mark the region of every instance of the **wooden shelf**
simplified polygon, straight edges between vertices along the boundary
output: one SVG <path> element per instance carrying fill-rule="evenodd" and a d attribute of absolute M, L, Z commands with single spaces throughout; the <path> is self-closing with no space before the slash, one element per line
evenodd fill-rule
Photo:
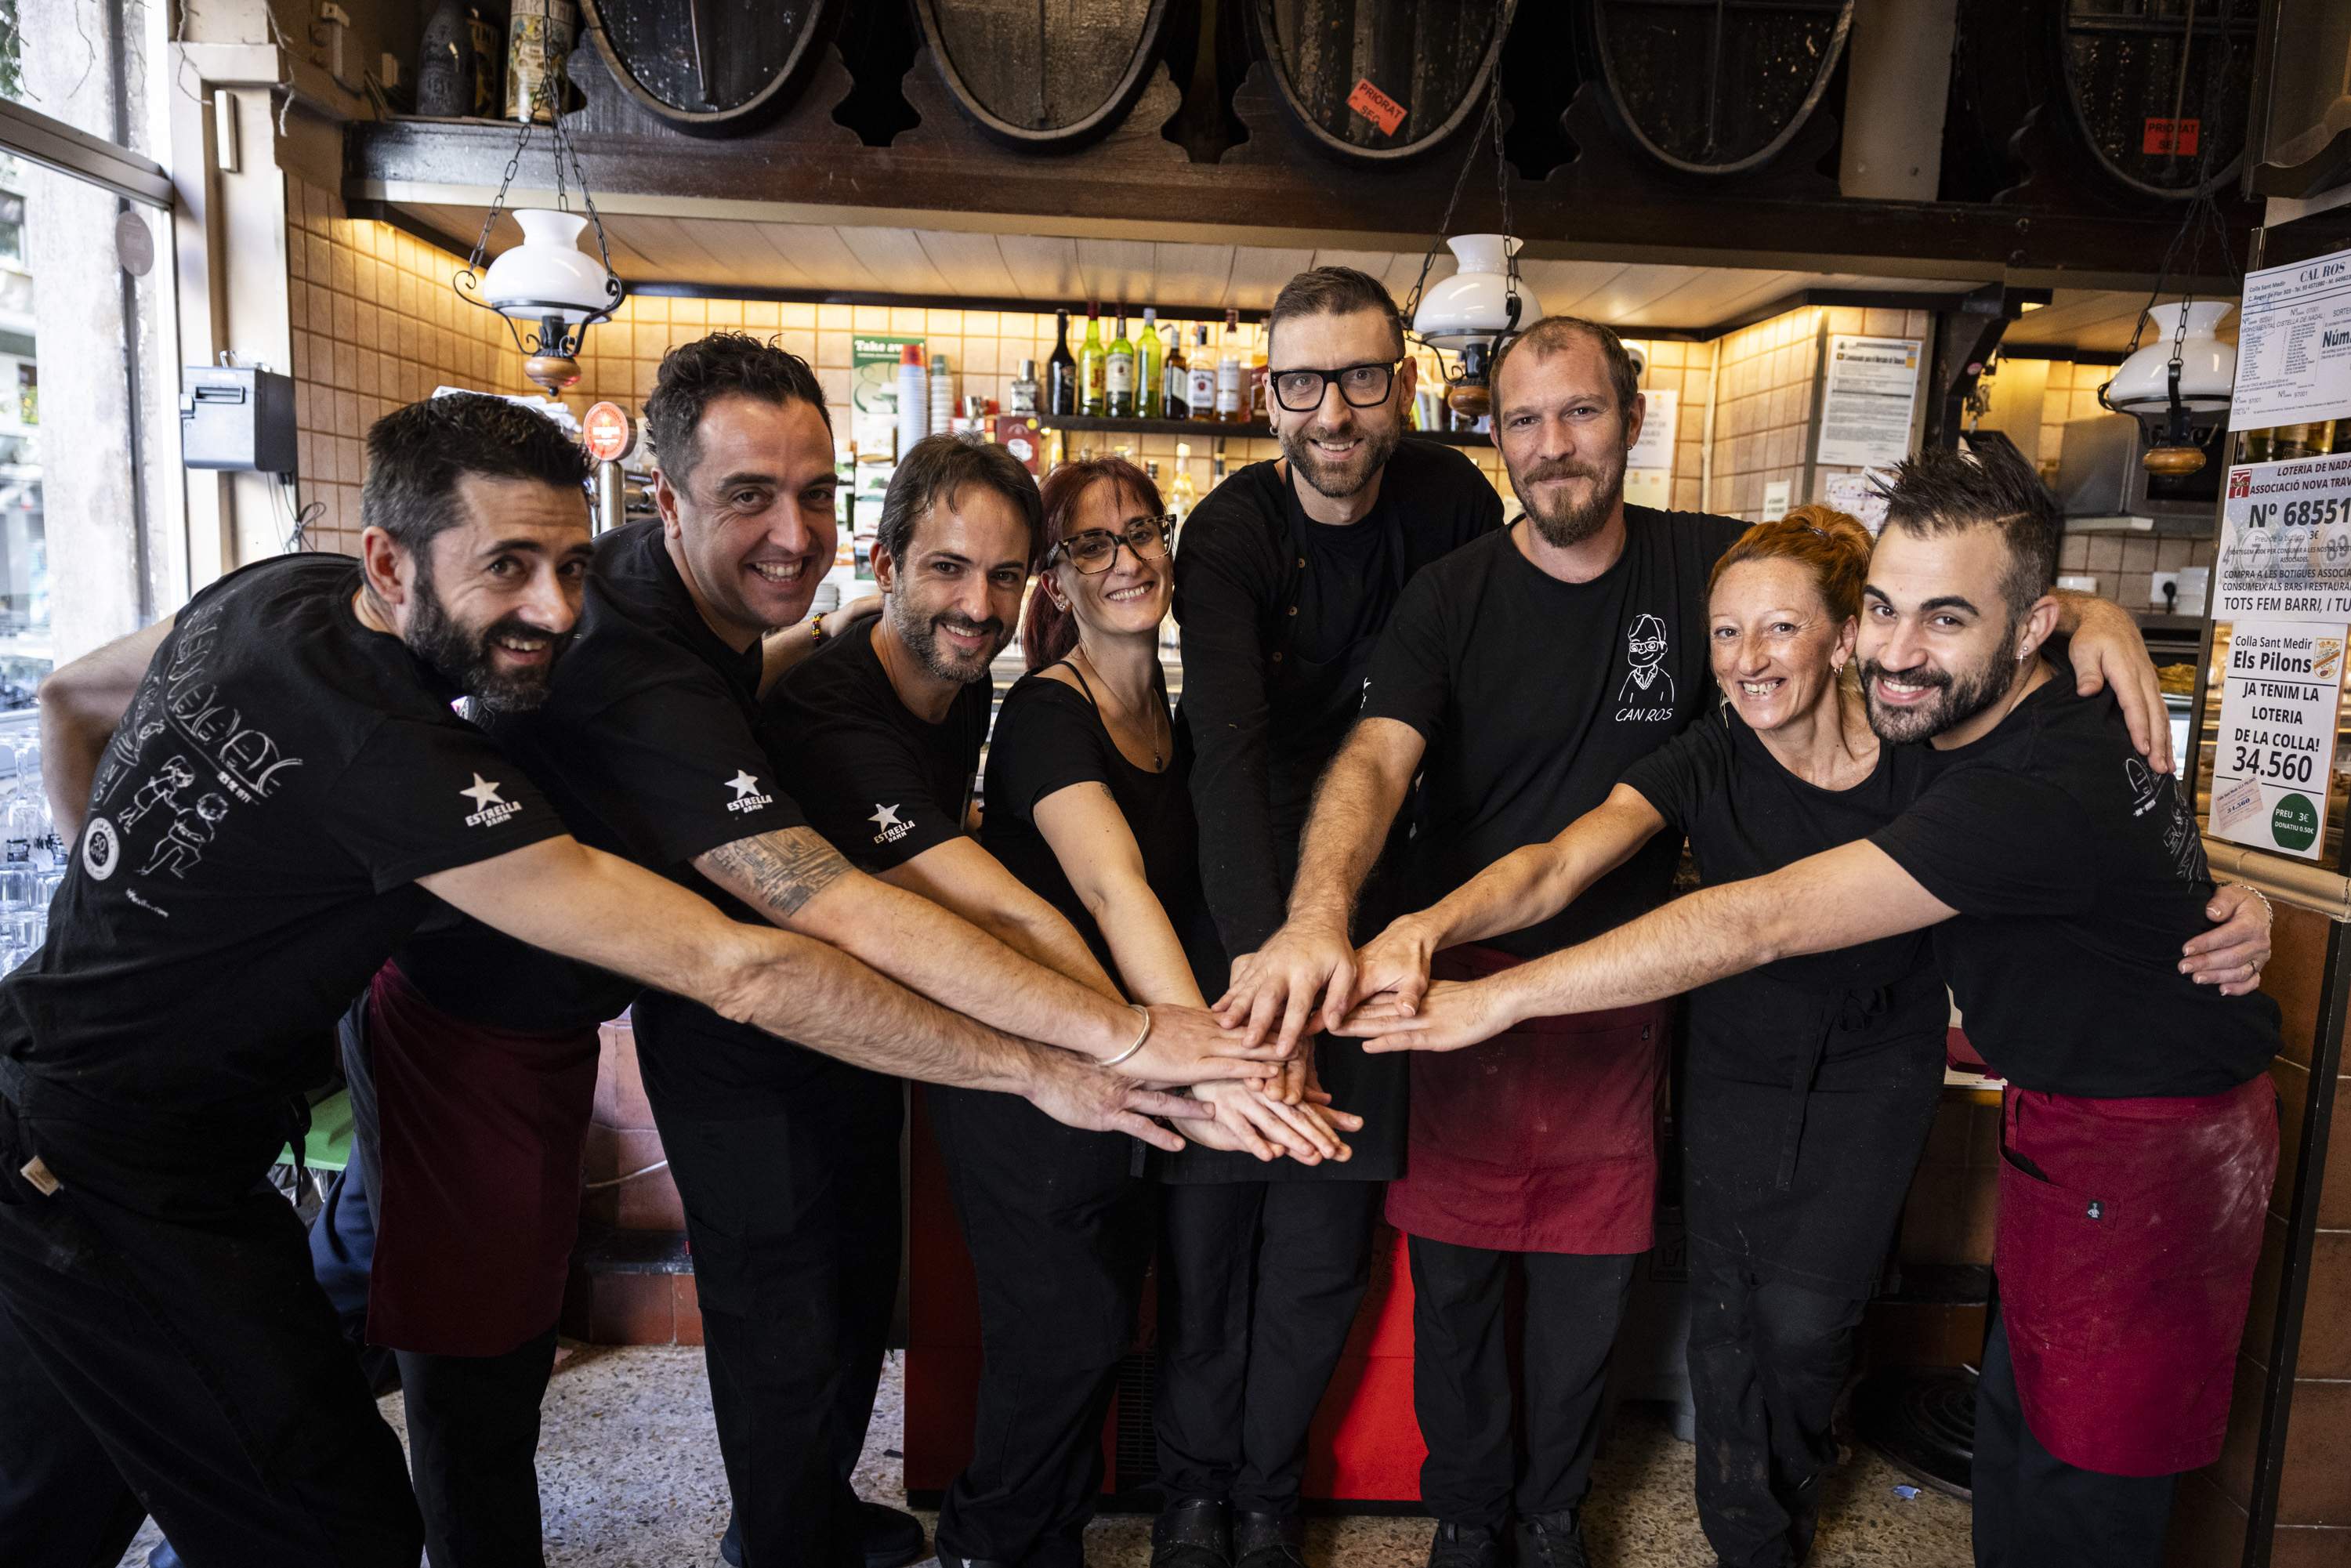
<path fill-rule="evenodd" d="M 1036 416 L 1040 427 L 1066 432 L 1167 435 L 1197 440 L 1274 438 L 1270 426 L 1262 423 L 1227 423 L 1223 422 L 1157 419 L 1122 419 L 1094 416 L 1040 414 Z M 1492 445 L 1490 437 L 1483 434 L 1408 430 L 1406 436 L 1456 446 L 1484 447 Z"/>

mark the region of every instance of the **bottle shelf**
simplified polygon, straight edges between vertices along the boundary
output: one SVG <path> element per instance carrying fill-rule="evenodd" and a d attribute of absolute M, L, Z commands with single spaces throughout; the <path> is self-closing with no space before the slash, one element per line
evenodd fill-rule
<path fill-rule="evenodd" d="M 1071 433 L 1097 433 L 1163 435 L 1196 439 L 1271 439 L 1274 434 L 1268 423 L 1159 419 L 1118 418 L 1042 413 L 1036 416 L 1040 427 Z M 1480 433 L 1432 432 L 1415 429 L 1405 431 L 1405 436 L 1463 447 L 1492 446 L 1491 437 Z"/>

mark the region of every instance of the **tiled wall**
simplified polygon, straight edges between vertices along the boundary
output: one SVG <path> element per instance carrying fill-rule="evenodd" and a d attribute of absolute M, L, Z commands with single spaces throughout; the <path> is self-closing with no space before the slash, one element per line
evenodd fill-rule
<path fill-rule="evenodd" d="M 464 259 L 376 221 L 350 218 L 333 192 L 288 174 L 287 253 L 299 452 L 298 502 L 322 507 L 305 536 L 315 549 L 356 552 L 360 527 L 359 499 L 365 432 L 376 418 L 446 383 L 505 392 L 530 392 L 503 319 L 456 298 L 450 282 Z"/>
<path fill-rule="evenodd" d="M 1824 332 L 1927 339 L 1929 315 L 1922 310 L 1836 307 L 1803 307 L 1727 335 L 1715 344 L 1716 411 L 1711 510 L 1752 520 L 1761 520 L 1766 486 L 1785 480 L 1795 503 L 1821 497 L 1828 476 L 1859 470 L 1828 465 L 1814 469 L 1811 493 L 1805 492 L 1805 467 L 1815 441 L 1814 416 Z"/>
<path fill-rule="evenodd" d="M 2164 602 L 2152 591 L 2152 574 L 2212 565 L 2218 544 L 2214 539 L 2103 532 L 2066 534 L 2060 545 L 2059 575 L 2095 577 L 2097 595 L 2129 609 L 2165 610 Z M 2179 606 L 2181 613 L 2195 612 L 2201 607 L 2190 604 Z"/>
<path fill-rule="evenodd" d="M 1008 312 L 903 307 L 799 304 L 636 295 L 628 298 L 611 322 L 592 330 L 581 357 L 582 379 L 565 399 L 578 411 L 597 399 L 610 399 L 634 410 L 651 392 L 661 356 L 670 346 L 712 330 L 737 329 L 761 335 L 778 334 L 781 346 L 813 363 L 825 388 L 836 431 L 845 439 L 851 428 L 852 341 L 859 332 L 924 336 L 931 360 L 946 357 L 958 397 L 977 394 L 1008 408 L 1011 386 L 1025 358 L 1045 363 L 1055 345 L 1057 321 L 1052 312 Z M 1681 393 L 1674 504 L 1698 506 L 1709 345 L 1635 341 L 1649 364 L 1644 389 L 1671 389 Z M 1123 446 L 1138 461 L 1159 464 L 1163 484 L 1173 484 L 1176 444 L 1189 442 L 1194 485 L 1203 495 L 1210 487 L 1216 426 L 1205 423 L 1196 436 L 1080 434 L 1069 438 L 1072 454 L 1088 444 L 1103 453 Z M 1280 455 L 1270 440 L 1227 440 L 1227 468 Z M 1495 449 L 1475 446 L 1464 450 L 1507 497 L 1507 479 Z M 1244 357 L 1259 347 L 1262 327 L 1245 323 L 1238 329 Z M 1081 315 L 1072 322 L 1072 350 L 1084 324 Z M 1222 329 L 1211 331 L 1212 350 Z"/>

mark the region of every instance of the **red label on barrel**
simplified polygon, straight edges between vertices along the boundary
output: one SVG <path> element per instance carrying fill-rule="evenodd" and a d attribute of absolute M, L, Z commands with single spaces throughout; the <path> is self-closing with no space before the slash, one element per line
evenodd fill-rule
<path fill-rule="evenodd" d="M 1349 107 L 1378 125 L 1384 134 L 1393 135 L 1407 115 L 1406 108 L 1378 89 L 1366 78 L 1359 80 L 1347 99 Z"/>
<path fill-rule="evenodd" d="M 630 447 L 632 435 L 629 415 L 616 404 L 607 402 L 596 403 L 588 410 L 581 422 L 583 444 L 591 456 L 601 462 L 617 462 Z"/>
<path fill-rule="evenodd" d="M 2196 156 L 2199 146 L 2200 120 L 2192 118 L 2173 119 L 2150 117 L 2145 120 L 2141 152 L 2147 155 L 2173 154 L 2184 156 Z"/>

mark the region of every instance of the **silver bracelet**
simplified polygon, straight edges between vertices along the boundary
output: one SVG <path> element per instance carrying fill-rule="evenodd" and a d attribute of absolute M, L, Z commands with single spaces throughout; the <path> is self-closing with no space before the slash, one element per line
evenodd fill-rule
<path fill-rule="evenodd" d="M 1143 1027 L 1127 1049 L 1116 1056 L 1101 1061 L 1097 1065 L 1105 1069 L 1118 1066 L 1134 1056 L 1143 1050 L 1152 1032 L 1153 1018 L 1147 1007 L 1132 1003 L 1126 1004 L 1142 1016 Z"/>

